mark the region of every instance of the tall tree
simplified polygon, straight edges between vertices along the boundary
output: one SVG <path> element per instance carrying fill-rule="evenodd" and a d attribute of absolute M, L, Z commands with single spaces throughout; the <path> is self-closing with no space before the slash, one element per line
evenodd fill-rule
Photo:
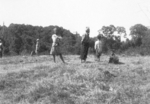
<path fill-rule="evenodd" d="M 123 36 L 125 39 L 127 34 L 126 33 L 126 29 L 125 28 L 121 26 L 117 26 L 116 29 L 117 33 L 121 35 L 120 36 L 124 35 Z"/>
<path fill-rule="evenodd" d="M 137 24 L 133 26 L 130 28 L 130 34 L 132 37 L 133 46 L 140 46 L 142 44 L 142 40 L 146 33 L 146 31 L 149 29 L 147 27 L 141 24 Z"/>
<path fill-rule="evenodd" d="M 147 27 L 141 24 L 137 24 L 133 26 L 130 28 L 130 34 L 133 38 L 136 37 L 144 37 L 145 33 L 148 29 Z"/>
<path fill-rule="evenodd" d="M 104 26 L 100 29 L 104 35 L 105 37 L 109 38 L 113 37 L 113 33 L 116 31 L 116 27 L 113 25 L 109 25 L 111 26 Z"/>
<path fill-rule="evenodd" d="M 110 25 L 108 26 L 103 26 L 100 30 L 104 35 L 104 43 L 105 41 L 104 45 L 106 46 L 103 46 L 108 48 L 104 50 L 112 49 L 114 46 L 115 40 L 113 39 L 114 37 L 114 32 L 116 31 L 116 27 L 114 25 Z"/>

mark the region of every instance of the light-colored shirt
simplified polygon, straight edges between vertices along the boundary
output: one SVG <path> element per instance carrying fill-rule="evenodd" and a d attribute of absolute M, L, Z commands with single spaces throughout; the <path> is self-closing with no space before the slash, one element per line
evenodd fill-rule
<path fill-rule="evenodd" d="M 2 43 L 0 41 L 0 51 L 2 51 Z"/>
<path fill-rule="evenodd" d="M 60 41 L 58 40 L 63 38 L 59 36 L 58 36 L 55 34 L 53 34 L 52 37 L 52 42 L 53 40 L 52 46 L 56 46 L 60 43 L 57 43 Z"/>
<path fill-rule="evenodd" d="M 37 41 L 36 44 L 35 50 L 37 53 L 39 46 L 39 41 Z"/>
<path fill-rule="evenodd" d="M 94 49 L 98 52 L 102 52 L 103 44 L 101 40 L 97 40 L 95 43 Z"/>

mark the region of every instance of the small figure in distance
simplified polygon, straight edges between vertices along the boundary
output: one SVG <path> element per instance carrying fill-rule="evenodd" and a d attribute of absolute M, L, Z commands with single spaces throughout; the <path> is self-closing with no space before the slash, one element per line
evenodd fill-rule
<path fill-rule="evenodd" d="M 36 40 L 36 41 L 35 54 L 38 55 L 39 53 L 39 39 Z"/>
<path fill-rule="evenodd" d="M 103 44 L 101 38 L 102 40 L 102 34 L 99 34 L 97 37 L 97 39 L 99 40 L 95 41 L 94 50 L 95 48 L 95 53 L 96 61 L 98 61 L 99 63 L 100 59 L 101 55 L 102 55 L 103 49 Z"/>
<path fill-rule="evenodd" d="M 36 39 L 36 44 L 34 49 L 31 53 L 31 56 L 36 55 L 34 54 L 39 55 L 39 39 Z"/>
<path fill-rule="evenodd" d="M 53 55 L 54 62 L 56 62 L 55 57 L 55 56 L 59 55 L 61 60 L 62 60 L 63 63 L 65 63 L 64 59 L 63 58 L 62 53 L 60 49 L 60 40 L 63 38 L 57 35 L 57 28 L 54 28 L 53 30 L 54 34 L 52 36 L 52 41 L 53 41 L 50 53 L 50 55 Z"/>

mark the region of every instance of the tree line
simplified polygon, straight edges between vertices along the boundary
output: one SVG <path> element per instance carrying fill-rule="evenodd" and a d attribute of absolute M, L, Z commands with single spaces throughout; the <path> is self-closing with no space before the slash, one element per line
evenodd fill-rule
<path fill-rule="evenodd" d="M 56 27 L 58 28 L 58 34 L 62 36 L 63 38 L 62 43 L 61 41 L 63 52 L 66 53 L 78 53 L 78 46 L 80 39 L 80 38 L 79 34 L 74 34 L 70 32 L 70 31 L 63 28 L 64 27 L 53 26 L 44 27 L 40 26 L 36 26 L 20 24 L 10 24 L 9 27 L 4 26 L 0 26 L 0 38 L 2 39 L 3 43 L 4 50 L 3 51 L 5 55 L 14 55 L 29 54 L 33 49 L 34 51 L 36 39 L 39 39 L 40 45 L 39 49 L 41 54 L 47 54 L 49 53 L 52 42 L 52 41 L 51 37 L 53 33 L 53 29 Z"/>
<path fill-rule="evenodd" d="M 33 49 L 34 51 L 36 39 L 39 39 L 40 44 L 39 51 L 40 49 L 40 54 L 49 54 L 50 49 L 52 44 L 52 40 L 51 37 L 53 33 L 53 29 L 56 27 L 58 28 L 57 34 L 61 35 L 63 38 L 61 42 L 61 46 L 63 54 L 80 54 L 81 38 L 81 34 L 76 33 L 72 33 L 68 30 L 58 26 L 51 26 L 44 27 L 40 26 L 36 26 L 21 24 L 10 24 L 8 27 L 4 26 L 0 26 L 0 37 L 3 42 L 3 51 L 4 55 L 13 55 L 30 54 Z M 115 27 L 114 25 L 104 26 L 100 28 L 99 32 L 103 34 L 104 47 L 103 48 L 105 53 L 106 53 L 112 49 L 114 49 L 120 53 L 125 52 L 131 52 L 131 50 L 137 52 L 137 51 L 142 54 L 148 54 L 150 51 L 150 29 L 149 29 L 145 26 L 141 24 L 137 24 L 135 25 L 130 27 L 130 33 L 129 35 L 133 38 L 130 40 L 125 36 L 127 36 L 125 28 L 122 26 L 117 26 Z M 96 41 L 96 37 L 94 37 L 90 39 L 90 53 L 94 52 L 94 48 L 93 50 L 95 39 Z M 121 39 L 122 36 L 126 38 L 126 41 L 122 42 Z M 115 36 L 114 34 L 116 31 L 119 35 L 120 36 Z"/>

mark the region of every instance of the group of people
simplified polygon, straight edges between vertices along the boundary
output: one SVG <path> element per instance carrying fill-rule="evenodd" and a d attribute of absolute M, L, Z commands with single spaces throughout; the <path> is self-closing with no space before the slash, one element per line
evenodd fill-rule
<path fill-rule="evenodd" d="M 52 35 L 52 39 L 53 41 L 51 49 L 50 54 L 53 55 L 54 63 L 55 61 L 55 56 L 58 55 L 59 55 L 61 60 L 62 60 L 63 63 L 65 63 L 65 62 L 62 55 L 60 48 L 60 39 L 61 41 L 62 37 L 58 36 L 57 32 L 57 28 L 54 28 L 54 34 Z M 82 47 L 81 45 L 81 54 L 80 59 L 81 57 L 81 63 L 87 62 L 86 61 L 88 53 L 90 39 L 89 34 L 90 36 L 90 31 L 89 27 L 86 27 L 86 30 L 84 35 L 82 36 L 81 43 Z M 102 53 L 103 44 L 101 40 L 102 36 L 101 38 L 102 35 L 100 33 L 97 37 L 97 41 L 95 43 L 95 47 L 94 45 L 96 60 L 99 61 L 100 61 L 100 57 Z"/>
<path fill-rule="evenodd" d="M 60 43 L 62 38 L 61 35 L 60 37 L 58 33 L 57 35 L 57 28 L 55 28 L 53 29 L 52 42 L 53 42 L 51 47 L 50 54 L 51 56 L 52 54 L 54 62 L 56 62 L 56 56 L 60 56 L 60 60 L 61 59 L 63 63 L 65 63 L 64 59 L 62 55 L 62 53 L 60 48 L 61 43 Z M 90 39 L 89 34 L 90 36 L 90 28 L 88 27 L 86 27 L 85 33 L 82 37 L 81 42 L 81 53 L 80 57 L 81 59 L 81 63 L 85 63 L 87 58 L 89 46 Z M 97 36 L 97 40 L 95 42 L 94 46 L 96 61 L 100 61 L 100 58 L 102 54 L 103 50 L 102 34 L 100 34 Z M 38 55 L 39 51 L 39 39 L 36 39 L 36 44 L 34 49 L 31 53 L 31 56 L 35 55 L 34 54 Z M 0 39 L 0 57 L 2 57 L 2 52 L 3 48 L 2 46 L 2 42 Z M 114 51 L 112 55 L 113 57 L 115 56 Z M 110 62 L 112 61 L 112 57 L 111 56 L 111 60 Z"/>
<path fill-rule="evenodd" d="M 57 32 L 57 28 L 54 28 L 53 32 L 54 30 L 54 32 L 52 36 L 52 39 L 53 41 L 50 53 L 50 55 L 53 55 L 54 63 L 55 61 L 55 56 L 58 55 L 59 55 L 61 60 L 62 60 L 63 64 L 64 63 L 66 62 L 64 61 L 60 47 L 60 39 L 61 41 L 62 37 L 58 36 Z M 82 37 L 81 42 L 81 53 L 80 57 L 81 59 L 81 63 L 85 63 L 87 58 L 89 46 L 90 44 L 90 36 L 89 38 L 90 32 L 90 28 L 88 27 L 86 27 L 85 33 Z M 103 47 L 102 34 L 100 34 L 97 36 L 97 40 L 95 42 L 94 46 L 96 61 L 98 61 L 99 63 L 100 59 L 100 58 L 103 52 Z M 115 51 L 113 48 L 112 53 L 110 57 L 109 62 L 109 63 L 113 63 L 117 64 L 119 61 L 118 57 L 115 55 Z"/>
<path fill-rule="evenodd" d="M 81 49 L 81 58 L 80 56 L 81 60 L 81 64 L 82 63 L 86 62 L 89 46 L 90 37 L 89 39 L 90 30 L 87 26 L 86 28 L 86 32 L 85 30 L 86 33 L 82 36 L 81 43 L 82 44 Z M 103 45 L 102 38 L 102 34 L 99 34 L 97 37 L 97 41 L 95 41 L 94 47 L 96 59 L 96 61 L 100 61 L 100 57 L 103 51 Z"/>
<path fill-rule="evenodd" d="M 64 61 L 60 47 L 60 40 L 63 38 L 57 34 L 57 28 L 54 28 L 53 31 L 52 40 L 53 42 L 51 48 L 50 55 L 52 55 L 54 60 L 54 62 L 56 62 L 56 58 L 55 57 L 59 55 L 61 60 L 62 60 L 63 64 L 64 63 L 66 62 Z M 32 52 L 31 51 L 31 56 L 36 55 L 40 54 L 39 53 L 39 39 L 36 39 L 36 43 Z"/>

